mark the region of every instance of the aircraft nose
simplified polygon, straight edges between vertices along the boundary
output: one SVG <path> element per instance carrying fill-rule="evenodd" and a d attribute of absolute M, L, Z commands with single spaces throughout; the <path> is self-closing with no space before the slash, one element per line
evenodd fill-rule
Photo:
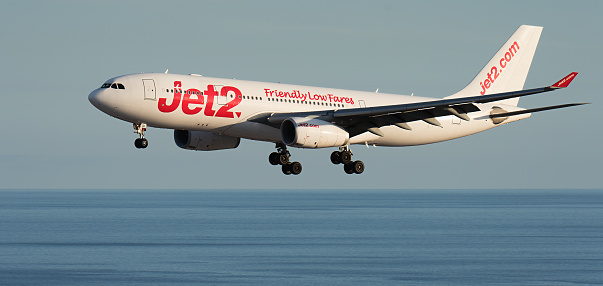
<path fill-rule="evenodd" d="M 99 102 L 100 104 L 99 95 L 99 91 L 98 89 L 91 92 L 88 97 L 90 103 L 96 107 L 98 108 Z"/>
<path fill-rule="evenodd" d="M 90 103 L 98 109 L 104 112 L 107 112 L 113 108 L 111 108 L 110 97 L 108 93 L 107 93 L 106 89 L 96 89 L 89 94 L 88 98 Z"/>

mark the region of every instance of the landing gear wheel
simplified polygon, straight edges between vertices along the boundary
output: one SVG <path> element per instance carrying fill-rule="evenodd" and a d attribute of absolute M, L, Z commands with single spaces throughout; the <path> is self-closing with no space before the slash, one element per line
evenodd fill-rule
<path fill-rule="evenodd" d="M 291 154 L 287 150 L 287 146 L 282 143 L 277 143 L 276 146 L 277 152 L 272 152 L 269 156 L 269 160 L 270 164 L 275 165 L 282 165 L 281 169 L 284 174 L 287 175 L 293 174 L 294 175 L 300 174 L 302 170 L 302 165 L 298 162 L 290 162 L 290 158 Z"/>
<path fill-rule="evenodd" d="M 291 174 L 296 175 L 300 174 L 302 170 L 302 166 L 301 163 L 297 162 L 287 163 L 289 169 L 291 173 Z"/>
<path fill-rule="evenodd" d="M 148 140 L 145 138 L 139 138 L 135 140 L 135 147 L 139 149 L 143 149 L 147 147 L 148 145 Z"/>
<path fill-rule="evenodd" d="M 337 151 L 335 151 L 331 153 L 330 159 L 332 163 L 336 165 L 341 163 L 341 152 Z"/>
<path fill-rule="evenodd" d="M 349 163 L 344 165 L 344 169 L 345 173 L 349 174 L 353 174 L 354 173 L 353 164 L 354 163 Z"/>
<path fill-rule="evenodd" d="M 280 164 L 284 166 L 288 163 L 289 163 L 289 155 L 285 153 L 280 153 L 278 157 L 278 164 Z"/>
<path fill-rule="evenodd" d="M 348 163 L 353 166 L 352 167 L 354 173 L 359 174 L 363 173 L 364 169 L 364 163 L 361 161 L 356 161 L 352 163 Z"/>
<path fill-rule="evenodd" d="M 347 164 L 351 162 L 352 162 L 352 155 L 350 151 L 349 150 L 345 150 L 340 153 L 340 162 L 343 164 Z"/>
<path fill-rule="evenodd" d="M 271 165 L 278 165 L 279 163 L 279 153 L 273 152 L 269 155 L 269 161 Z"/>
<path fill-rule="evenodd" d="M 141 148 L 147 148 L 148 144 L 148 140 L 146 138 L 142 138 L 141 141 Z"/>
<path fill-rule="evenodd" d="M 285 175 L 289 175 L 293 173 L 292 172 L 290 168 L 290 164 L 285 164 L 283 165 L 282 166 L 282 171 Z"/>

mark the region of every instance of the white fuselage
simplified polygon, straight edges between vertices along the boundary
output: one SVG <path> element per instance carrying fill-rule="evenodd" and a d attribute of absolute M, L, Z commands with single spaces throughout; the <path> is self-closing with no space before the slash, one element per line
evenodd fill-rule
<path fill-rule="evenodd" d="M 134 123 L 144 123 L 151 127 L 208 132 L 260 141 L 281 142 L 280 128 L 247 120 L 258 114 L 347 109 L 439 100 L 432 98 L 314 87 L 205 77 L 193 75 L 151 73 L 128 75 L 112 78 L 106 82 L 123 84 L 123 89 L 107 87 L 95 89 L 89 96 L 90 101 L 98 108 L 108 114 L 119 119 Z M 413 130 L 402 129 L 394 125 L 380 127 L 383 137 L 367 132 L 351 137 L 348 144 L 372 144 L 384 146 L 407 146 L 433 143 L 466 136 L 498 126 L 488 116 L 494 106 L 501 107 L 508 111 L 521 110 L 517 107 L 493 103 L 475 104 L 481 110 L 467 114 L 471 120 L 465 121 L 453 115 L 438 117 L 441 127 L 435 126 L 420 120 L 407 123 Z M 530 113 L 509 118 L 503 123 L 507 123 L 529 117 Z"/>

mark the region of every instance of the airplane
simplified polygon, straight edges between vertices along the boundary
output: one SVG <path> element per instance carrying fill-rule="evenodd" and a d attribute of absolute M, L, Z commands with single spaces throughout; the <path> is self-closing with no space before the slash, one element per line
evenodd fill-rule
<path fill-rule="evenodd" d="M 269 164 L 281 166 L 282 173 L 297 175 L 303 170 L 300 162 L 291 162 L 287 147 L 308 148 L 340 148 L 330 154 L 332 164 L 342 164 L 346 174 L 362 174 L 365 168 L 363 161 L 352 159 L 351 145 L 359 144 L 378 146 L 410 146 L 434 143 L 466 136 L 530 117 L 535 112 L 586 104 L 574 103 L 528 109 L 518 107 L 519 97 L 566 88 L 578 74 L 573 72 L 550 86 L 528 89 L 523 88 L 543 27 L 521 25 L 470 83 L 460 91 L 442 99 L 371 92 L 205 77 L 197 74 L 183 75 L 163 73 L 132 74 L 111 78 L 89 94 L 88 98 L 92 105 L 110 116 L 132 123 L 136 134 L 135 147 L 141 149 L 149 146 L 145 134 L 147 127 L 174 129 L 174 142 L 178 147 L 189 150 L 206 151 L 238 148 L 241 138 L 276 143 L 276 151 L 269 154 Z"/>

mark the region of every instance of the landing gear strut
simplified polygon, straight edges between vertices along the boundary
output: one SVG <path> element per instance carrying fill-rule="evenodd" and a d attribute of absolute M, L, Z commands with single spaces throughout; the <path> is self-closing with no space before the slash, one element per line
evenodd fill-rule
<path fill-rule="evenodd" d="M 337 165 L 338 164 L 344 164 L 344 171 L 348 174 L 359 174 L 363 173 L 364 169 L 364 163 L 361 161 L 352 161 L 352 155 L 353 155 L 348 146 L 343 147 L 339 147 L 340 151 L 335 151 L 331 154 L 330 158 L 332 163 Z"/>
<path fill-rule="evenodd" d="M 147 125 L 143 123 L 141 124 L 134 123 L 133 127 L 135 130 L 134 134 L 135 133 L 139 134 L 140 138 L 136 139 L 134 143 L 135 147 L 139 149 L 143 149 L 147 147 L 148 145 L 148 141 L 144 136 L 144 131 L 146 131 L 146 129 Z"/>
<path fill-rule="evenodd" d="M 276 143 L 277 152 L 272 152 L 269 156 L 269 160 L 270 164 L 275 165 L 282 165 L 282 172 L 287 175 L 291 174 L 296 175 L 300 174 L 302 170 L 302 165 L 298 162 L 290 162 L 290 157 L 291 155 L 287 149 L 285 144 L 281 143 Z"/>

